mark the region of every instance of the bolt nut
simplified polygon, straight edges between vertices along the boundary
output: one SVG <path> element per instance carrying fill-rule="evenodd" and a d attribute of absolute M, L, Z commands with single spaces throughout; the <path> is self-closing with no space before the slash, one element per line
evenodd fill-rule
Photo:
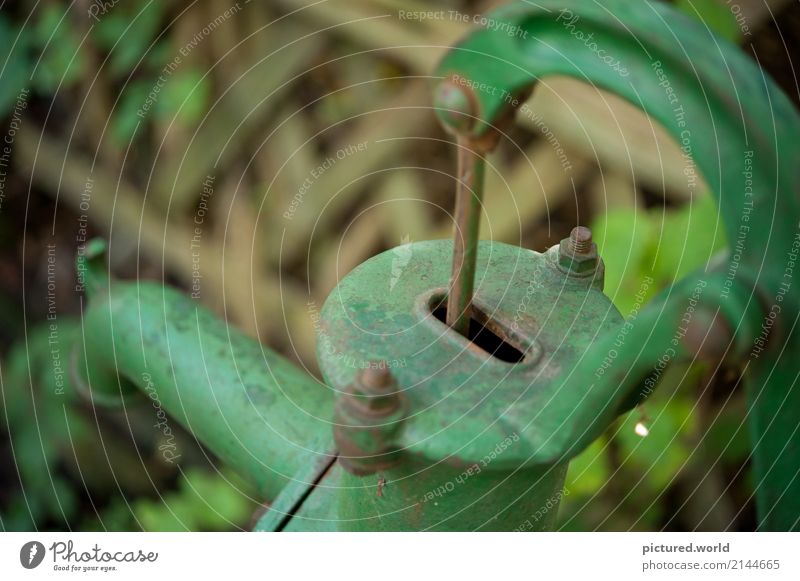
<path fill-rule="evenodd" d="M 369 367 L 359 372 L 354 381 L 339 399 L 336 407 L 334 437 L 342 466 L 353 474 L 364 475 L 387 469 L 400 460 L 395 443 L 406 415 L 405 399 L 391 373 L 387 368 L 385 362 L 371 362 Z"/>
<path fill-rule="evenodd" d="M 592 233 L 590 229 L 586 227 L 579 226 L 572 229 L 570 234 L 569 241 L 571 249 L 575 254 L 586 254 L 591 251 L 593 242 L 592 239 Z"/>
<path fill-rule="evenodd" d="M 596 271 L 600 262 L 596 244 L 592 240 L 591 231 L 584 227 L 577 227 L 572 230 L 570 237 L 564 239 L 560 242 L 558 254 L 558 263 L 561 270 L 573 276 L 589 276 Z"/>
<path fill-rule="evenodd" d="M 386 367 L 385 362 L 371 362 L 367 368 L 360 371 L 347 393 L 347 397 L 344 401 L 353 413 L 369 416 L 384 416 L 392 414 L 401 404 L 401 400 L 396 383 L 390 372 Z"/>

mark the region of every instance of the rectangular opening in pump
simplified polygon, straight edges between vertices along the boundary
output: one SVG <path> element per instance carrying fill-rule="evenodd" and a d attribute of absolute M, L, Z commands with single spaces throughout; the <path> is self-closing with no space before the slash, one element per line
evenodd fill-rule
<path fill-rule="evenodd" d="M 466 339 L 488 355 L 501 361 L 514 364 L 527 362 L 526 349 L 499 324 L 493 320 L 474 303 L 471 306 L 469 330 Z M 447 301 L 447 296 L 437 295 L 431 298 L 429 305 L 433 316 L 442 323 L 446 325 Z"/>

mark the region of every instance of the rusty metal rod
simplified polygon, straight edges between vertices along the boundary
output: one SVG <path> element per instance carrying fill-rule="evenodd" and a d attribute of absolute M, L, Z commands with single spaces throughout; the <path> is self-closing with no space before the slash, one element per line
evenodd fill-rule
<path fill-rule="evenodd" d="M 453 258 L 450 288 L 447 304 L 446 323 L 462 335 L 468 335 L 474 285 L 485 167 L 484 156 L 473 149 L 469 141 L 464 138 L 458 138 L 458 178 L 456 192 Z"/>

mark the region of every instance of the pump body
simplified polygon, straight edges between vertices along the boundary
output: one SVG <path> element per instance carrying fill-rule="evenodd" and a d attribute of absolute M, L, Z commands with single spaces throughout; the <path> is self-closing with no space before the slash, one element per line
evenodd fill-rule
<path fill-rule="evenodd" d="M 747 203 L 750 237 L 733 282 L 726 275 L 724 265 L 677 283 L 644 308 L 630 328 L 602 292 L 602 261 L 578 259 L 559 245 L 543 254 L 488 241 L 479 244 L 472 329 L 463 336 L 442 322 L 441 311 L 447 299 L 451 242 L 418 242 L 376 256 L 347 275 L 329 297 L 322 312 L 319 359 L 325 383 L 317 382 L 263 346 L 245 337 L 178 292 L 158 285 L 109 280 L 99 245 L 85 255 L 90 302 L 73 352 L 69 389 L 98 405 L 124 405 L 131 394 L 154 386 L 166 410 L 214 452 L 252 480 L 270 506 L 256 530 L 544 530 L 553 528 L 567 464 L 620 414 L 645 398 L 641 386 L 667 347 L 677 363 L 708 356 L 706 340 L 721 347 L 710 351 L 715 364 L 746 359 L 760 527 L 784 531 L 800 527 L 799 361 L 784 354 L 800 352 L 798 326 L 800 286 L 787 281 L 787 254 L 799 245 L 800 119 L 783 93 L 739 50 L 661 3 L 607 0 L 601 4 L 573 0 L 541 0 L 537 5 L 518 1 L 491 15 L 509 26 L 476 30 L 446 56 L 437 73 L 436 110 L 443 125 L 480 151 L 489 152 L 506 122 L 535 82 L 550 75 L 570 75 L 627 98 L 691 147 L 690 163 L 703 172 L 720 204 L 720 215 L 731 240 L 744 222 L 740 157 L 750 154 L 758 190 Z M 706 288 L 696 318 L 702 326 L 675 343 L 675 330 L 698 279 Z M 627 74 L 610 66 L 572 32 L 578 27 L 615 55 Z M 777 313 L 777 322 L 757 358 L 753 352 L 769 313 Z M 602 366 L 612 348 L 617 354 L 611 367 Z M 510 26 L 526 32 L 524 37 L 504 33 Z M 621 328 L 626 329 L 624 346 L 616 345 Z"/>

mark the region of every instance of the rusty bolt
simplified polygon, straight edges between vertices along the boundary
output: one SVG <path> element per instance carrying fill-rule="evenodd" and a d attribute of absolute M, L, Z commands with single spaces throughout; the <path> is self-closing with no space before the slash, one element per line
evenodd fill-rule
<path fill-rule="evenodd" d="M 572 229 L 569 240 L 569 246 L 573 253 L 578 254 L 586 254 L 590 252 L 593 244 L 592 239 L 592 234 L 590 228 L 579 226 Z"/>
<path fill-rule="evenodd" d="M 371 362 L 369 367 L 360 372 L 359 377 L 360 383 L 364 386 L 367 391 L 379 393 L 385 391 L 387 387 L 393 383 L 393 379 L 391 373 L 386 367 L 384 362 Z"/>
<path fill-rule="evenodd" d="M 399 459 L 395 442 L 406 414 L 405 399 L 385 362 L 370 362 L 369 367 L 359 372 L 354 380 L 337 402 L 334 432 L 334 437 L 343 467 L 351 473 L 361 475 L 369 474 L 392 467 Z"/>
<path fill-rule="evenodd" d="M 592 240 L 592 235 L 589 228 L 579 226 L 572 229 L 570 237 L 562 240 L 559 246 L 558 259 L 559 267 L 565 272 L 571 275 L 580 277 L 592 275 L 596 271 L 600 261 L 596 245 Z"/>
<path fill-rule="evenodd" d="M 397 390 L 397 386 L 392 375 L 385 362 L 370 362 L 368 367 L 360 371 L 352 385 L 348 395 L 345 401 L 351 412 L 358 413 L 368 416 L 380 416 L 392 414 L 400 405 L 400 396 Z"/>

